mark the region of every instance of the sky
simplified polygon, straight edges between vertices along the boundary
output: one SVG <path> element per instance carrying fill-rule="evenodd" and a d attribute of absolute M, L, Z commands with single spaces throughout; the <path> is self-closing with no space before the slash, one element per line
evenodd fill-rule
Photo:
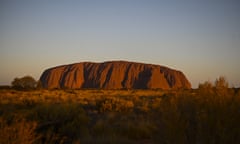
<path fill-rule="evenodd" d="M 239 87 L 240 83 L 240 0 L 20 0 L 0 0 L 0 85 L 10 85 L 12 80 L 17 77 L 22 77 L 26 75 L 32 75 L 37 81 L 44 69 L 60 65 L 86 61 L 99 62 L 114 60 L 122 60 L 163 65 L 174 69 L 181 70 L 191 82 L 193 87 L 198 87 L 198 84 L 207 81 L 213 81 L 220 76 L 224 76 L 228 81 L 230 86 Z"/>

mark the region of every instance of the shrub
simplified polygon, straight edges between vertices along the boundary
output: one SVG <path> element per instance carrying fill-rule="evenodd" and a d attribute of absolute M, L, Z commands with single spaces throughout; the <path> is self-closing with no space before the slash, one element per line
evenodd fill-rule
<path fill-rule="evenodd" d="M 38 121 L 39 125 L 37 129 L 39 133 L 43 134 L 42 140 L 46 143 L 58 143 L 61 141 L 65 142 L 68 141 L 73 141 L 79 139 L 79 138 L 83 138 L 88 136 L 88 130 L 87 126 L 88 122 L 88 117 L 85 115 L 84 111 L 80 105 L 72 103 L 67 104 L 69 103 L 63 104 L 41 104 L 37 106 L 29 117 L 30 118 L 36 121 Z M 53 136 L 48 136 L 51 135 Z"/>
<path fill-rule="evenodd" d="M 217 79 L 216 78 L 215 85 L 216 89 L 221 89 L 228 88 L 228 83 L 225 77 L 221 76 Z"/>
<path fill-rule="evenodd" d="M 200 90 L 209 90 L 213 88 L 213 86 L 211 82 L 207 81 L 201 84 L 201 82 L 198 87 Z"/>
<path fill-rule="evenodd" d="M 35 130 L 36 126 L 37 126 L 36 122 L 28 122 L 25 120 L 14 120 L 14 122 L 10 123 L 10 124 L 6 122 L 7 121 L 1 118 L 0 121 L 0 143 L 3 144 L 34 144 L 39 138 L 40 137 L 36 135 Z"/>
<path fill-rule="evenodd" d="M 27 89 L 32 89 L 36 88 L 37 84 L 37 82 L 33 77 L 29 76 L 25 76 L 21 78 L 15 78 L 12 82 L 12 87 L 16 89 L 21 89 L 19 90 L 24 89 L 22 90 Z"/>
<path fill-rule="evenodd" d="M 113 98 L 108 98 L 101 100 L 97 103 L 98 108 L 100 112 L 112 112 L 110 111 L 119 112 L 128 112 L 132 110 L 134 106 L 134 103 L 130 100 L 126 100 L 118 98 L 112 97 Z"/>

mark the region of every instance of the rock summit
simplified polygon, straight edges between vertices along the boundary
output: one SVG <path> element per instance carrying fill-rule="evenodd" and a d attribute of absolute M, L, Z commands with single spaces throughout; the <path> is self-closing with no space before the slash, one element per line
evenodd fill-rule
<path fill-rule="evenodd" d="M 164 66 L 157 65 L 132 62 L 122 61 L 110 61 L 108 62 L 98 63 L 88 62 L 84 62 L 66 65 L 59 66 L 48 69 L 44 71 L 40 78 L 43 88 L 53 89 L 54 88 L 67 88 L 74 89 L 85 88 L 108 89 L 165 89 L 192 88 L 190 83 L 182 72 L 177 70 L 171 69 Z"/>

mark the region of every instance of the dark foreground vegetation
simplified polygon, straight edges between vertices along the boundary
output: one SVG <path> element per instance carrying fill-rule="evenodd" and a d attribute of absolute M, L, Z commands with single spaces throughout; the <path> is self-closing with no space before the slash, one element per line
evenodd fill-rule
<path fill-rule="evenodd" d="M 155 144 L 233 144 L 240 143 L 240 91 L 237 89 L 229 89 L 225 83 L 213 85 L 207 82 L 199 85 L 199 89 L 193 90 L 161 91 L 163 90 L 49 90 L 19 91 L 10 89 L 0 90 L 0 144 L 6 144 L 68 144 L 72 143 L 77 144 Z"/>

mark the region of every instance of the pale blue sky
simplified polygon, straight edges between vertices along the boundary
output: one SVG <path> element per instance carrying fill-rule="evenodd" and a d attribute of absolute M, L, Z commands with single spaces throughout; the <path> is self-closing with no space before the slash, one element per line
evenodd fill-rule
<path fill-rule="evenodd" d="M 194 87 L 198 87 L 198 83 L 208 80 L 213 81 L 219 76 L 225 76 L 229 82 L 230 86 L 240 86 L 240 68 L 239 64 L 240 54 L 240 0 L 132 0 L 69 0 L 0 0 L 0 84 L 10 84 L 15 77 L 21 77 L 25 75 L 31 75 L 38 80 L 41 73 L 47 68 L 59 65 L 85 61 L 92 61 L 99 62 L 111 60 L 124 60 L 157 64 L 163 65 L 183 71 Z"/>

